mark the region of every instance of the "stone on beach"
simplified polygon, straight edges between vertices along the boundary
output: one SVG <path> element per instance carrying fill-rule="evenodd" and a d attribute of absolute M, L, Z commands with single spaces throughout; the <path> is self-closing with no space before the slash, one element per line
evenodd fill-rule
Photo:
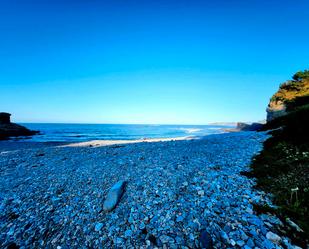
<path fill-rule="evenodd" d="M 97 223 L 95 226 L 95 231 L 100 231 L 102 229 L 103 225 L 102 223 Z"/>
<path fill-rule="evenodd" d="M 270 240 L 271 241 L 276 244 L 280 244 L 281 240 L 282 240 L 281 237 L 276 234 L 272 232 L 269 232 L 266 234 L 266 238 Z"/>
<path fill-rule="evenodd" d="M 303 230 L 295 223 L 290 219 L 288 218 L 286 218 L 286 222 L 293 228 L 298 232 L 303 232 Z"/>
<path fill-rule="evenodd" d="M 200 237 L 200 244 L 201 248 L 211 249 L 213 248 L 213 244 L 212 239 L 210 235 L 207 231 L 202 231 Z"/>
<path fill-rule="evenodd" d="M 170 242 L 174 242 L 174 239 L 166 235 L 164 235 L 160 236 L 160 238 L 161 242 L 165 244 Z"/>
<path fill-rule="evenodd" d="M 119 201 L 124 191 L 126 183 L 126 181 L 119 181 L 114 185 L 113 185 L 111 189 L 110 189 L 104 202 L 103 207 L 104 211 L 111 211 L 115 208 Z"/>

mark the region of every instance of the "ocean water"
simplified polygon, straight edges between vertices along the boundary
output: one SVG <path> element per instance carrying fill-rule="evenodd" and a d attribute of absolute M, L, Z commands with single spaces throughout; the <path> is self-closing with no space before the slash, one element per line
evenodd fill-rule
<path fill-rule="evenodd" d="M 169 138 L 189 136 L 203 136 L 211 134 L 223 133 L 222 128 L 230 128 L 233 126 L 215 125 L 136 125 L 114 124 L 64 124 L 32 123 L 24 123 L 23 125 L 32 130 L 39 130 L 41 134 L 26 138 L 17 138 L 18 141 L 49 142 L 78 142 L 94 140 L 130 140 L 148 138 Z"/>

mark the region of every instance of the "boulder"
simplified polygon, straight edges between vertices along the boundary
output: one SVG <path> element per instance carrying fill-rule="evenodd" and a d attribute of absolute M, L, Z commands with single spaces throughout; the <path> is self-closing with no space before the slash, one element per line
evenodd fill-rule
<path fill-rule="evenodd" d="M 266 237 L 267 239 L 274 243 L 279 245 L 280 244 L 282 239 L 281 238 L 281 237 L 276 234 L 271 232 L 267 232 Z"/>
<path fill-rule="evenodd" d="M 104 202 L 103 207 L 104 211 L 111 211 L 115 208 L 119 201 L 125 189 L 126 181 L 119 181 L 114 185 L 113 185 L 111 189 L 110 189 Z"/>

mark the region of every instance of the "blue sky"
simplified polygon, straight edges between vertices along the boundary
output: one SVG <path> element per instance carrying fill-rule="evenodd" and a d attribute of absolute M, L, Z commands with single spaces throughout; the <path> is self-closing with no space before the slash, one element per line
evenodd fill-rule
<path fill-rule="evenodd" d="M 2 0 L 0 8 L 0 87 L 1 91 L 0 111 L 12 112 L 15 122 L 68 122 L 91 123 L 145 123 L 168 124 L 202 124 L 219 121 L 253 121 L 265 119 L 265 109 L 270 98 L 280 83 L 290 78 L 294 72 L 308 68 L 309 48 L 309 17 L 308 12 L 309 2 L 305 0 L 285 1 L 263 1 L 259 0 L 243 1 L 166 1 L 80 1 L 55 1 Z"/>

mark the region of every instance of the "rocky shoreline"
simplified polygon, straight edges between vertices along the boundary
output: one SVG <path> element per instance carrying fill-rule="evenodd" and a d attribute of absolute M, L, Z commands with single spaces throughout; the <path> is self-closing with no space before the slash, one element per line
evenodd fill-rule
<path fill-rule="evenodd" d="M 278 235 L 277 227 L 283 227 L 281 220 L 270 214 L 257 214 L 254 210 L 254 205 L 272 205 L 269 196 L 253 188 L 255 182 L 239 173 L 249 170 L 249 165 L 253 156 L 261 151 L 263 142 L 269 136 L 264 133 L 248 132 L 239 132 L 207 136 L 201 139 L 127 144 L 93 147 L 86 146 L 70 147 L 56 146 L 0 152 L 0 247 L 19 248 L 109 248 L 198 248 L 203 247 L 224 248 L 295 248 L 287 238 Z M 116 208 L 109 212 L 103 210 L 103 204 L 110 189 L 117 181 L 126 181 L 126 188 Z"/>

